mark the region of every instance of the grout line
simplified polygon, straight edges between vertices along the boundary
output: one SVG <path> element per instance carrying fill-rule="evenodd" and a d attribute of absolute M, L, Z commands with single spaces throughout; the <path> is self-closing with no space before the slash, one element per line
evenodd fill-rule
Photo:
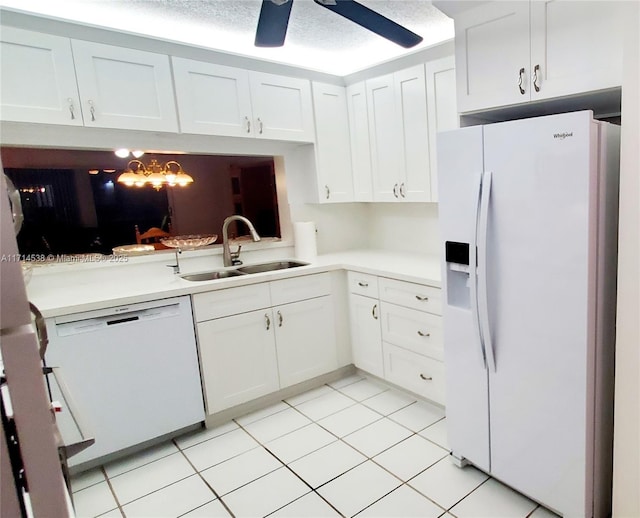
<path fill-rule="evenodd" d="M 103 464 L 100 468 L 104 476 L 108 486 L 110 490 L 113 495 L 117 505 L 117 508 L 120 512 L 123 517 L 126 517 L 123 508 L 115 491 L 108 476 L 104 467 L 104 465 Z"/>

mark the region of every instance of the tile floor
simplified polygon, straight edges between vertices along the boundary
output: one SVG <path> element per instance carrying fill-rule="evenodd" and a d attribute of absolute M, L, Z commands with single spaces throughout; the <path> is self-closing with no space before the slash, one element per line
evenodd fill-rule
<path fill-rule="evenodd" d="M 72 480 L 73 495 L 78 517 L 243 517 L 368 517 L 549 518 L 557 516 L 470 466 L 459 470 L 448 459 L 445 419 L 442 409 L 417 400 L 409 395 L 360 376 L 354 375 L 294 397 L 212 429 L 195 432 L 129 457 L 77 475 Z"/>

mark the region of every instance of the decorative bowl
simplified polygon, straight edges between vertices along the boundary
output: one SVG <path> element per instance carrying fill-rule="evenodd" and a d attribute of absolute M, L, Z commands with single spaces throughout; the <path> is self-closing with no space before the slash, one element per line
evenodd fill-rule
<path fill-rule="evenodd" d="M 134 255 L 143 254 L 151 252 L 155 250 L 154 246 L 150 244 L 132 244 L 130 245 L 125 245 L 114 247 L 112 251 L 114 255 Z"/>
<path fill-rule="evenodd" d="M 168 247 L 186 249 L 202 247 L 209 245 L 215 242 L 218 236 L 214 234 L 200 234 L 196 235 L 190 235 L 174 236 L 160 239 L 161 243 Z"/>

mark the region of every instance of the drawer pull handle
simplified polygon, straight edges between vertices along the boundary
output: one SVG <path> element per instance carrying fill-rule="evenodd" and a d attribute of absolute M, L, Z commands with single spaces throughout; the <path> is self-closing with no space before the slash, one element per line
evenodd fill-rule
<path fill-rule="evenodd" d="M 419 375 L 422 380 L 427 381 L 432 381 L 433 378 L 429 376 L 430 377 L 428 377 L 421 373 L 420 375 Z"/>
<path fill-rule="evenodd" d="M 283 317 L 281 312 L 279 311 L 277 311 L 278 319 L 278 327 L 282 327 L 283 323 Z"/>
<path fill-rule="evenodd" d="M 367 287 L 369 286 L 368 283 L 364 282 L 358 282 L 358 285 L 361 287 Z"/>
<path fill-rule="evenodd" d="M 73 99 L 71 98 L 67 98 L 70 115 L 71 120 L 75 120 L 76 116 L 75 118 Z"/>
<path fill-rule="evenodd" d="M 330 189 L 328 185 L 325 185 L 325 196 L 327 200 L 330 199 Z"/>
<path fill-rule="evenodd" d="M 251 123 L 250 119 L 246 116 L 245 115 L 246 132 L 249 133 L 251 132 Z"/>
<path fill-rule="evenodd" d="M 271 322 L 269 317 L 268 314 L 265 314 L 266 328 L 266 330 L 269 330 L 270 328 Z"/>
<path fill-rule="evenodd" d="M 418 301 L 428 301 L 429 299 L 428 297 L 424 297 L 419 295 L 417 295 L 415 296 Z"/>
<path fill-rule="evenodd" d="M 378 319 L 377 312 L 377 304 L 374 304 L 373 308 L 372 309 L 372 315 L 374 319 Z"/>
<path fill-rule="evenodd" d="M 88 100 L 88 103 L 90 107 L 91 121 L 94 122 L 96 121 L 95 112 L 95 108 L 94 103 L 92 100 Z"/>
<path fill-rule="evenodd" d="M 536 92 L 540 92 L 540 87 L 538 83 L 539 77 L 538 78 L 538 74 L 540 71 L 540 65 L 538 64 L 534 66 L 533 84 Z"/>
<path fill-rule="evenodd" d="M 519 74 L 518 87 L 521 94 L 524 95 L 526 91 L 523 87 L 524 76 L 525 72 L 525 68 L 521 68 L 519 71 Z"/>
<path fill-rule="evenodd" d="M 430 337 L 430 333 L 423 333 L 422 331 L 418 330 L 417 332 L 419 336 L 424 337 Z"/>

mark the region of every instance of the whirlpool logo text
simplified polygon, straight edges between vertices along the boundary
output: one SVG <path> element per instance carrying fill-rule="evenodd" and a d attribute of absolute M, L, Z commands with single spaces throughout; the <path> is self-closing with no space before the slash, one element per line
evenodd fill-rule
<path fill-rule="evenodd" d="M 573 136 L 573 132 L 567 133 L 569 132 L 564 132 L 562 133 L 554 133 L 554 138 L 557 139 L 564 139 L 568 137 L 572 137 Z"/>

